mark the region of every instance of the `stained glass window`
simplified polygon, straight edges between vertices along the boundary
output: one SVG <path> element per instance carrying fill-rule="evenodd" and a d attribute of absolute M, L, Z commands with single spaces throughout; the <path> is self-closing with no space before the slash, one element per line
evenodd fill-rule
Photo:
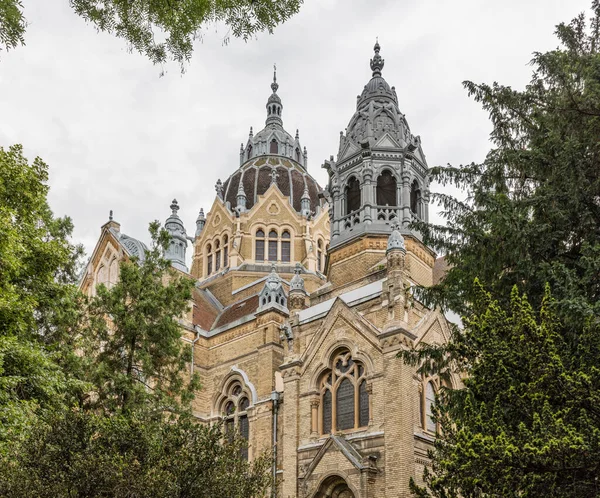
<path fill-rule="evenodd" d="M 327 434 L 331 433 L 332 423 L 332 395 L 330 390 L 326 389 L 323 394 L 323 404 L 322 408 L 323 414 L 323 425 L 322 429 L 324 434 Z"/>
<path fill-rule="evenodd" d="M 282 235 L 281 250 L 281 257 L 283 262 L 290 262 L 291 254 L 291 249 L 290 234 L 288 231 L 284 231 Z"/>
<path fill-rule="evenodd" d="M 337 388 L 336 395 L 336 411 L 337 429 L 342 430 L 354 428 L 355 423 L 354 418 L 355 409 L 354 402 L 354 387 L 352 383 L 348 378 L 344 378 Z"/>
<path fill-rule="evenodd" d="M 359 426 L 364 427 L 368 425 L 369 421 L 369 401 L 366 383 L 365 379 L 360 383 L 359 390 Z"/>
<path fill-rule="evenodd" d="M 425 425 L 426 430 L 431 432 L 435 432 L 437 428 L 433 416 L 433 407 L 435 403 L 435 390 L 432 382 L 431 381 L 427 383 L 425 394 L 425 412 L 426 416 Z"/>

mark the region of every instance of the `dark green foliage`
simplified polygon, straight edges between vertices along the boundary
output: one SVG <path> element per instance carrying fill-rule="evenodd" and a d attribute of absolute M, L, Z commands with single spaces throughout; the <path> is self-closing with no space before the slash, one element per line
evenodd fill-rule
<path fill-rule="evenodd" d="M 73 226 L 68 218 L 55 218 L 47 203 L 47 166 L 37 157 L 31 165 L 24 159 L 21 146 L 14 146 L 6 150 L 0 147 L 0 456 L 9 442 L 20 437 L 37 416 L 58 409 L 67 401 L 69 393 L 82 389 L 81 383 L 64 372 L 60 365 L 73 365 L 77 362 L 68 341 L 70 327 L 78 318 L 75 276 L 81 248 L 74 246 L 68 241 Z"/>
<path fill-rule="evenodd" d="M 453 183 L 466 191 L 468 200 L 462 202 L 442 193 L 435 196 L 445 209 L 448 227 L 417 224 L 424 234 L 424 241 L 444 253 L 452 266 L 442 284 L 422 291 L 424 300 L 453 309 L 463 315 L 464 331 L 456 329 L 448 346 L 428 346 L 403 354 L 405 361 L 420 365 L 422 371 L 444 375 L 456 370 L 466 373 L 465 389 L 442 392 L 437 400 L 438 418 L 443 428 L 432 453 L 432 466 L 424 478 L 429 490 L 412 486 L 415 496 L 462 497 L 535 497 L 588 497 L 600 495 L 600 378 L 600 116 L 600 1 L 593 1 L 593 15 L 587 26 L 583 15 L 556 28 L 561 47 L 550 52 L 534 54 L 532 82 L 521 92 L 506 86 L 464 83 L 468 91 L 489 112 L 493 125 L 492 139 L 494 146 L 483 163 L 459 167 L 434 168 L 433 177 L 443 184 Z"/>
<path fill-rule="evenodd" d="M 82 332 L 82 341 L 89 363 L 86 368 L 90 380 L 97 390 L 91 398 L 94 408 L 101 408 L 107 413 L 145 410 L 150 415 L 161 416 L 166 413 L 180 415 L 188 409 L 198 383 L 196 378 L 186 384 L 182 376 L 190 359 L 191 353 L 190 347 L 181 340 L 182 329 L 178 322 L 189 306 L 193 281 L 177 273 L 162 255 L 170 240 L 170 235 L 155 222 L 150 225 L 152 246 L 141 263 L 136 259 L 121 264 L 119 282 L 109 290 L 103 285 L 98 286 L 96 295 L 89 304 L 87 314 L 88 321 Z"/>
<path fill-rule="evenodd" d="M 259 32 L 272 33 L 275 27 L 284 22 L 298 12 L 303 0 L 234 0 L 227 2 L 219 0 L 68 0 L 76 13 L 99 30 L 108 32 L 122 38 L 135 50 L 148 57 L 155 64 L 173 60 L 182 66 L 191 58 L 194 41 L 202 36 L 202 32 L 211 24 L 223 23 L 228 30 L 223 41 L 227 42 L 230 34 L 246 41 Z M 0 44 L 9 49 L 23 43 L 26 25 L 20 0 L 0 0 Z"/>
<path fill-rule="evenodd" d="M 170 237 L 156 222 L 149 225 L 153 244 L 142 262 L 135 260 L 121 264 L 119 281 L 110 289 L 99 285 L 96 296 L 88 300 L 77 291 L 75 274 L 81 249 L 68 242 L 72 227 L 69 219 L 55 219 L 47 203 L 47 166 L 38 158 L 30 166 L 17 145 L 6 151 L 0 147 L 0 496 L 15 497 L 206 497 L 223 496 L 245 498 L 262 496 L 270 481 L 268 456 L 262 456 L 249 465 L 242 457 L 243 438 L 233 438 L 224 445 L 220 427 L 195 424 L 191 416 L 191 401 L 198 383 L 194 375 L 190 382 L 184 381 L 191 352 L 182 340 L 182 329 L 177 321 L 188 308 L 193 281 L 176 273 L 162 256 Z"/>
<path fill-rule="evenodd" d="M 268 458 L 262 457 L 249 464 L 240 455 L 242 439 L 223 444 L 221 425 L 209 427 L 188 422 L 172 424 L 142 420 L 134 416 L 118 416 L 105 417 L 79 411 L 71 411 L 52 418 L 49 425 L 39 425 L 27 440 L 14 451 L 6 464 L 0 468 L 0 495 L 7 498 L 24 496 L 40 498 L 69 497 L 192 498 L 213 498 L 219 496 L 235 498 L 262 497 L 270 482 L 268 470 L 270 463 Z"/>

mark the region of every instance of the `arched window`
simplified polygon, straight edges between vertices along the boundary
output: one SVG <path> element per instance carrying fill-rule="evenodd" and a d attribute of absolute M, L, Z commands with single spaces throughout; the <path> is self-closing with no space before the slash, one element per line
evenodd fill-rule
<path fill-rule="evenodd" d="M 277 255 L 278 235 L 275 230 L 270 230 L 268 238 L 268 261 L 272 261 L 276 262 L 278 259 Z"/>
<path fill-rule="evenodd" d="M 296 160 L 299 164 L 301 161 L 301 156 L 300 149 L 298 148 L 295 149 Z"/>
<path fill-rule="evenodd" d="M 215 271 L 218 271 L 220 268 L 221 258 L 220 241 L 216 239 L 215 244 Z"/>
<path fill-rule="evenodd" d="M 212 272 L 212 268 L 213 268 L 212 264 L 213 260 L 212 252 L 212 248 L 211 244 L 208 244 L 206 249 L 207 255 L 207 275 L 210 275 Z"/>
<path fill-rule="evenodd" d="M 358 180 L 354 176 L 349 179 L 345 190 L 346 198 L 346 215 L 356 211 L 360 208 L 361 201 L 361 197 L 360 186 Z"/>
<path fill-rule="evenodd" d="M 420 212 L 421 194 L 417 180 L 414 180 L 411 187 L 410 198 L 410 208 L 412 212 L 416 215 L 420 217 Z"/>
<path fill-rule="evenodd" d="M 223 267 L 225 268 L 229 266 L 228 255 L 228 236 L 224 234 L 223 241 Z"/>
<path fill-rule="evenodd" d="M 248 147 L 247 152 L 247 159 L 250 159 L 252 156 L 252 150 L 253 148 L 251 143 Z"/>
<path fill-rule="evenodd" d="M 317 243 L 317 270 L 322 273 L 324 267 L 323 260 L 323 242 L 320 238 Z"/>
<path fill-rule="evenodd" d="M 380 206 L 397 206 L 397 188 L 396 179 L 389 170 L 385 170 L 377 179 L 376 196 L 376 203 Z"/>
<path fill-rule="evenodd" d="M 278 154 L 278 144 L 276 140 L 274 138 L 270 143 L 270 153 L 274 154 Z"/>
<path fill-rule="evenodd" d="M 222 411 L 224 419 L 225 433 L 230 440 L 233 438 L 235 430 L 238 430 L 241 437 L 248 441 L 249 439 L 249 423 L 247 411 L 250 405 L 248 394 L 243 389 L 239 382 L 234 382 L 229 388 L 226 393 L 227 397 L 222 403 Z M 248 459 L 248 449 L 246 445 L 242 450 L 242 458 Z"/>
<path fill-rule="evenodd" d="M 433 412 L 433 407 L 435 403 L 435 397 L 436 393 L 434 385 L 432 381 L 428 381 L 426 385 L 423 402 L 425 415 L 424 426 L 425 429 L 430 432 L 435 433 L 437 428 L 437 425 L 434 419 Z"/>
<path fill-rule="evenodd" d="M 368 426 L 369 421 L 369 396 L 366 383 L 366 373 L 362 363 L 353 360 L 349 352 L 345 351 L 335 355 L 333 362 L 334 368 L 323 374 L 320 390 L 321 434 L 328 434 L 335 430 L 350 430 Z"/>
<path fill-rule="evenodd" d="M 291 240 L 290 242 L 291 237 L 289 231 L 285 230 L 282 234 L 281 247 L 281 258 L 282 262 L 290 262 L 291 256 Z"/>
<path fill-rule="evenodd" d="M 265 235 L 264 230 L 260 229 L 256 231 L 255 252 L 255 261 L 264 261 L 265 247 Z"/>

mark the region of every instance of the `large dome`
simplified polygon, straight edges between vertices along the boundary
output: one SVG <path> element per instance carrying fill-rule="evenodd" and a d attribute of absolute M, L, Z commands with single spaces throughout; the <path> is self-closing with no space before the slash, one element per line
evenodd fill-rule
<path fill-rule="evenodd" d="M 283 128 L 282 113 L 283 105 L 277 93 L 278 86 L 275 73 L 271 85 L 272 93 L 267 102 L 267 117 L 264 129 L 254 134 L 251 127 L 246 145 L 242 144 L 240 150 L 240 168 L 222 184 L 222 200 L 229 203 L 232 208 L 236 207 L 241 184 L 246 200 L 246 209 L 251 209 L 257 201 L 259 195 L 264 194 L 271 184 L 275 183 L 281 192 L 290 198 L 290 203 L 296 211 L 302 212 L 302 197 L 307 195 L 310 200 L 310 212 L 315 213 L 320 203 L 318 193 L 322 190 L 317 183 L 307 172 L 307 151 L 301 147 L 297 129 L 294 137 Z"/>
<path fill-rule="evenodd" d="M 321 189 L 317 183 L 298 163 L 285 157 L 270 155 L 265 155 L 249 160 L 224 182 L 223 187 L 224 200 L 234 207 L 241 182 L 246 198 L 246 206 L 249 210 L 257 202 L 258 196 L 264 194 L 273 181 L 273 172 L 275 172 L 275 183 L 282 193 L 290 198 L 290 203 L 297 212 L 301 212 L 301 200 L 306 188 L 310 201 L 310 208 L 312 212 L 316 211 L 319 204 L 318 194 Z"/>

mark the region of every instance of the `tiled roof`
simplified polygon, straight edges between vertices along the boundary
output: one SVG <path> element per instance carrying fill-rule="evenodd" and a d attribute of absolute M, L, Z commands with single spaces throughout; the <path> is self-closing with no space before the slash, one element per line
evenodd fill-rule
<path fill-rule="evenodd" d="M 259 298 L 257 294 L 232 304 L 224 310 L 221 313 L 214 324 L 214 328 L 221 327 L 233 322 L 245 316 L 255 312 L 259 304 Z"/>
<path fill-rule="evenodd" d="M 193 325 L 198 325 L 204 330 L 210 330 L 219 313 L 219 311 L 214 305 L 202 289 L 194 289 L 193 294 L 193 315 L 192 317 Z"/>
<path fill-rule="evenodd" d="M 443 256 L 436 259 L 434 264 L 433 271 L 433 284 L 435 285 L 439 284 L 446 274 L 450 268 L 450 266 L 447 262 L 445 256 Z"/>

